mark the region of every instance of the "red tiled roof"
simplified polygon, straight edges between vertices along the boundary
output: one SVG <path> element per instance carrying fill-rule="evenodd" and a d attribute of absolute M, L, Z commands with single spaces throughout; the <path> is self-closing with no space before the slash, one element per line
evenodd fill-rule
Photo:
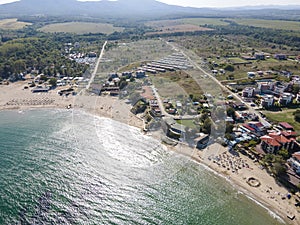
<path fill-rule="evenodd" d="M 300 160 L 300 152 L 297 152 L 292 155 L 295 159 L 296 158 L 299 162 Z"/>
<path fill-rule="evenodd" d="M 247 129 L 254 132 L 255 130 L 255 129 L 251 127 L 247 124 L 243 124 L 242 126 Z"/>
<path fill-rule="evenodd" d="M 252 122 L 252 124 L 253 124 L 260 128 L 265 126 L 260 122 Z"/>
<path fill-rule="evenodd" d="M 295 137 L 297 136 L 297 132 L 293 131 L 283 131 L 281 132 L 283 136 L 284 135 L 286 137 L 292 137 L 290 136 Z"/>
<path fill-rule="evenodd" d="M 285 122 L 282 122 L 278 124 L 280 125 L 280 126 L 286 129 L 294 129 L 293 126 L 292 127 L 289 123 Z"/>
<path fill-rule="evenodd" d="M 264 136 L 260 138 L 262 139 L 261 140 L 268 144 L 268 145 L 276 147 L 278 146 L 279 147 L 282 145 L 275 140 L 275 139 L 268 136 Z"/>
<path fill-rule="evenodd" d="M 284 136 L 279 133 L 280 134 L 276 133 L 272 133 L 270 134 L 269 135 L 269 136 L 276 140 L 278 142 L 283 144 L 291 142 L 292 141 L 288 139 Z"/>

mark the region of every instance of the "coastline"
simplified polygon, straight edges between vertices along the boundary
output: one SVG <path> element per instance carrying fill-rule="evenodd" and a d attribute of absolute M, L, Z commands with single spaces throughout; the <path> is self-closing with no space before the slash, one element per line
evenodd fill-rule
<path fill-rule="evenodd" d="M 227 172 L 229 171 L 215 163 L 209 157 L 216 153 L 218 155 L 224 152 L 228 152 L 226 148 L 216 143 L 215 143 L 202 150 L 195 149 L 182 145 L 172 150 L 191 158 L 193 160 L 200 164 L 218 176 L 224 179 L 228 182 L 239 192 L 240 192 L 248 198 L 265 209 L 275 218 L 280 222 L 284 222 L 286 224 L 299 224 L 299 213 L 295 207 L 293 202 L 295 201 L 294 198 L 281 200 L 282 196 L 286 195 L 288 192 L 285 188 L 276 183 L 275 179 L 269 175 L 266 171 L 259 168 L 258 164 L 254 163 L 249 159 L 243 155 L 239 156 L 249 164 L 249 168 L 243 168 L 237 173 Z M 260 181 L 260 187 L 252 187 L 246 182 L 249 177 L 254 177 Z M 287 216 L 288 213 L 296 216 L 294 220 L 289 220 Z"/>
<path fill-rule="evenodd" d="M 223 167 L 213 162 L 211 158 L 229 151 L 219 144 L 214 144 L 201 151 L 194 148 L 194 149 L 182 144 L 177 144 L 177 146 L 170 146 L 166 145 L 169 150 L 186 156 L 206 167 L 219 176 L 223 178 L 239 191 L 252 200 L 266 209 L 272 214 L 276 214 L 287 224 L 299 224 L 299 213 L 293 204 L 294 200 L 281 199 L 287 192 L 284 187 L 279 186 L 274 179 L 257 165 L 249 159 L 242 155 L 240 157 L 248 163 L 249 167 L 240 169 L 238 173 L 234 173 Z M 43 108 L 54 108 L 65 109 L 69 105 L 76 109 L 82 110 L 96 116 L 109 118 L 141 129 L 143 128 L 143 121 L 139 118 L 130 112 L 130 106 L 117 98 L 106 96 L 107 97 L 91 96 L 77 96 L 61 97 L 54 90 L 47 93 L 35 94 L 21 88 L 25 83 L 17 83 L 9 86 L 0 86 L 1 95 L 0 100 L 0 110 L 23 110 Z M 254 177 L 260 181 L 261 185 L 258 187 L 252 187 L 248 185 L 246 181 L 249 177 Z M 161 141 L 161 135 L 149 132 L 152 137 Z M 292 221 L 287 218 L 287 212 L 297 217 Z"/>

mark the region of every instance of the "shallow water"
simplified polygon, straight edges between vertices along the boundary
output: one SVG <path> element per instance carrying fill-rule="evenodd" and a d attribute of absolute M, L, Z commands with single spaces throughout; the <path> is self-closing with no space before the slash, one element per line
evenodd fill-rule
<path fill-rule="evenodd" d="M 147 136 L 142 135 L 139 130 L 109 119 L 95 117 L 84 113 L 61 110 L 29 110 L 24 112 L 12 111 L 0 112 L 0 224 L 201 224 L 244 225 L 259 224 L 280 224 L 264 209 L 242 195 L 223 179 L 205 169 L 202 165 L 198 164 L 183 156 L 170 152 L 157 141 Z"/>

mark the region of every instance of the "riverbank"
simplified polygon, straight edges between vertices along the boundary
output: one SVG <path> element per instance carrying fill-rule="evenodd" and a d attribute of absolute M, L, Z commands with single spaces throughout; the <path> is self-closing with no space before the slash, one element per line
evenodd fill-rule
<path fill-rule="evenodd" d="M 255 163 L 243 155 L 236 157 L 229 154 L 227 149 L 218 144 L 214 144 L 201 151 L 189 147 L 179 143 L 177 146 L 168 146 L 169 149 L 176 152 L 190 157 L 196 161 L 205 164 L 214 171 L 222 176 L 237 188 L 247 195 L 261 203 L 267 208 L 278 215 L 289 224 L 299 224 L 299 213 L 294 205 L 295 199 L 286 199 L 287 190 L 279 185 L 267 172 L 261 169 L 257 163 Z M 33 93 L 29 90 L 23 88 L 24 84 L 22 81 L 8 86 L 0 86 L 0 110 L 9 110 L 7 109 L 23 110 L 35 108 L 66 108 L 71 105 L 72 108 L 82 110 L 97 116 L 110 118 L 134 127 L 143 128 L 143 121 L 130 112 L 131 106 L 122 101 L 117 98 L 108 96 L 101 97 L 92 95 L 88 96 L 81 95 L 77 96 L 59 96 L 56 90 L 52 90 L 47 93 Z M 260 184 L 258 187 L 252 187 L 246 182 L 250 178 L 254 178 L 258 180 Z M 163 136 L 163 134 L 154 132 L 152 136 L 160 141 Z M 293 221 L 287 219 L 287 214 L 296 216 Z"/>

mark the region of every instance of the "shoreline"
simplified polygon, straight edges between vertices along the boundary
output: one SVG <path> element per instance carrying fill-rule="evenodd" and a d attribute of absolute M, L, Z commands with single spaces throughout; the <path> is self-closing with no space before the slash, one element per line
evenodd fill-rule
<path fill-rule="evenodd" d="M 250 168 L 242 168 L 238 174 L 224 169 L 222 166 L 218 165 L 211 160 L 210 156 L 214 155 L 214 157 L 229 151 L 227 149 L 217 144 L 212 144 L 203 150 L 199 150 L 180 143 L 175 146 L 164 144 L 169 150 L 186 156 L 195 162 L 200 164 L 218 176 L 224 179 L 232 185 L 236 190 L 268 211 L 270 215 L 287 224 L 298 224 L 298 217 L 299 213 L 292 203 L 295 199 L 287 200 L 289 199 L 281 200 L 282 196 L 288 192 L 284 187 L 279 186 L 271 176 L 261 169 L 247 157 L 240 155 L 241 159 L 246 161 Z M 130 106 L 123 101 L 117 98 L 108 96 L 103 97 L 99 96 L 77 96 L 61 97 L 54 91 L 40 94 L 32 93 L 28 90 L 21 89 L 22 84 L 19 83 L 7 86 L 0 86 L 1 95 L 0 100 L 0 111 L 42 109 L 67 109 L 68 104 L 72 106 L 71 110 L 78 109 L 95 116 L 108 118 L 140 129 L 142 135 L 143 120 L 130 112 Z M 248 185 L 246 181 L 250 177 L 256 177 L 261 183 L 260 187 L 252 187 Z M 161 142 L 161 134 L 157 132 L 149 132 L 151 137 Z M 290 220 L 286 217 L 288 213 L 296 216 L 295 220 Z M 21 104 L 25 100 L 33 105 Z M 17 105 L 6 105 L 12 101 Z M 54 103 L 48 105 L 43 103 L 49 102 Z M 41 103 L 41 105 L 36 105 L 33 103 Z"/>
<path fill-rule="evenodd" d="M 199 157 L 182 152 L 178 151 L 171 146 L 161 143 L 162 145 L 166 146 L 168 150 L 184 156 L 188 158 L 195 163 L 200 165 L 210 172 L 224 180 L 230 184 L 236 191 L 252 201 L 256 204 L 263 208 L 275 219 L 280 222 L 284 224 L 293 224 L 297 225 L 297 222 L 294 220 L 295 223 L 289 223 L 294 221 L 288 221 L 284 214 L 278 212 L 276 207 L 273 207 L 267 204 L 265 200 L 261 198 L 252 191 L 246 189 L 242 186 L 235 180 L 221 172 L 217 170 L 208 164 L 207 164 Z M 19 108 L 21 107 L 13 108 L 0 108 L 0 111 L 14 111 L 19 110 L 21 111 L 26 110 L 53 109 L 66 109 L 64 108 L 55 108 L 50 106 L 48 107 L 33 107 Z M 114 119 L 104 116 L 97 115 L 91 112 L 87 111 L 83 109 L 82 110 L 78 109 L 81 111 L 89 114 L 93 116 L 97 116 L 114 120 Z M 162 139 L 156 139 L 158 138 L 151 135 L 149 135 L 153 138 L 159 141 Z M 134 126 L 129 124 L 125 124 L 140 129 L 141 127 Z M 192 148 L 185 146 L 192 151 L 194 151 Z M 141 134 L 145 135 L 141 130 Z"/>
<path fill-rule="evenodd" d="M 280 195 L 270 198 L 276 193 L 280 193 L 283 195 L 289 192 L 283 187 L 278 185 L 276 182 L 266 171 L 259 168 L 253 162 L 252 164 L 248 158 L 249 163 L 251 163 L 252 170 L 245 171 L 238 174 L 234 174 L 228 173 L 218 166 L 212 163 L 208 158 L 206 154 L 213 148 L 214 150 L 219 151 L 218 147 L 219 148 L 223 148 L 225 152 L 227 150 L 221 145 L 215 143 L 201 151 L 201 150 L 194 149 L 187 147 L 189 152 L 175 151 L 188 157 L 192 160 L 204 167 L 211 172 L 230 183 L 233 187 L 235 189 L 249 199 L 259 205 L 266 210 L 267 210 L 269 214 L 280 222 L 286 224 L 293 224 L 297 225 L 299 220 L 298 215 L 300 214 L 293 204 L 294 199 L 279 200 Z M 258 179 L 261 183 L 260 187 L 252 187 L 248 185 L 245 178 L 249 178 L 254 177 Z M 291 214 L 296 216 L 294 220 L 290 220 L 287 216 L 287 210 Z M 263 190 L 268 187 L 272 187 L 271 191 L 264 193 Z M 261 178 L 269 178 L 266 180 Z M 246 156 L 242 158 L 247 159 Z M 257 173 L 261 175 L 262 176 L 258 176 Z M 251 172 L 254 170 L 256 172 Z"/>

